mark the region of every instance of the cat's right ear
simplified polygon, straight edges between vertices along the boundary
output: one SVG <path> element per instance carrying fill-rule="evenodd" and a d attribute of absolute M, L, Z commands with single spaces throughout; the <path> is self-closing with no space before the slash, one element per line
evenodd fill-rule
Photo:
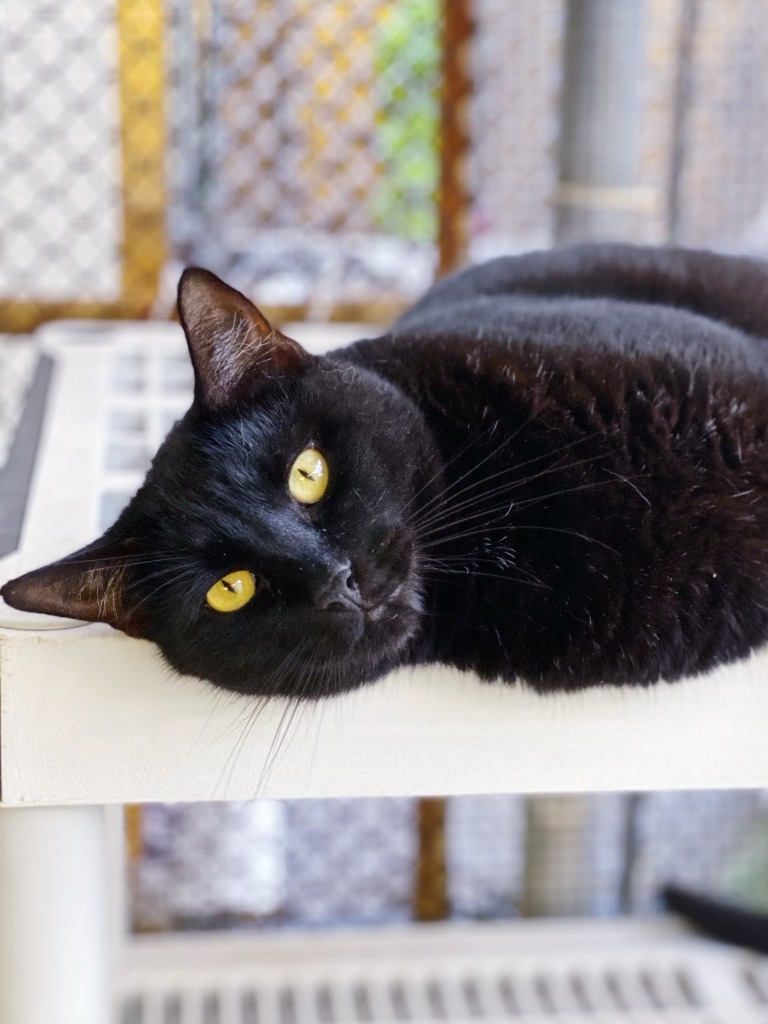
<path fill-rule="evenodd" d="M 299 344 L 272 327 L 260 311 L 243 295 L 205 269 L 189 268 L 181 276 L 178 293 L 179 315 L 187 340 L 195 373 L 195 397 L 197 402 L 210 409 L 221 409 L 252 399 L 260 384 L 277 373 L 295 374 L 312 358 Z"/>
<path fill-rule="evenodd" d="M 140 557 L 135 542 L 129 538 L 110 540 L 103 537 L 67 557 L 9 581 L 0 590 L 0 594 L 6 603 L 18 610 L 96 622 L 105 622 L 133 636 L 144 636 L 143 611 L 140 607 L 132 607 L 126 599 L 126 588 L 132 563 Z"/>

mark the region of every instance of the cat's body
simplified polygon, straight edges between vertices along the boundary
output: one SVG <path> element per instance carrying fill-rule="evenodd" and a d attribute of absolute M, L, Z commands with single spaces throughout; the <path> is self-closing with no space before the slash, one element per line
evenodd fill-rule
<path fill-rule="evenodd" d="M 544 691 L 607 683 L 643 684 L 692 674 L 743 656 L 768 640 L 768 271 L 759 264 L 698 253 L 601 245 L 493 262 L 442 281 L 386 335 L 315 360 L 271 328 L 243 298 L 199 271 L 182 286 L 180 306 L 196 371 L 196 403 L 159 452 L 145 486 L 104 540 L 85 552 L 6 586 L 3 596 L 19 606 L 106 620 L 157 643 L 173 667 L 235 689 L 311 698 L 353 687 L 400 664 L 438 661 L 474 670 L 485 678 L 521 679 Z M 205 607 L 205 592 L 218 577 L 242 567 L 264 584 L 247 607 L 224 617 Z M 301 450 L 324 453 L 330 470 L 328 489 L 316 503 L 298 504 L 285 489 L 293 461 Z"/>
<path fill-rule="evenodd" d="M 492 676 L 521 677 L 542 688 L 566 688 L 596 681 L 645 682 L 691 674 L 742 654 L 768 637 L 768 343 L 729 324 L 768 330 L 768 276 L 744 261 L 735 280 L 723 281 L 723 268 L 738 269 L 738 263 L 702 254 L 658 253 L 650 274 L 649 252 L 616 245 L 494 261 L 439 284 L 382 339 L 360 343 L 337 356 L 357 360 L 411 394 L 427 420 L 446 461 L 446 493 L 458 495 L 441 531 L 428 536 L 429 556 L 454 569 L 459 558 L 477 570 L 460 586 L 446 574 L 436 600 L 438 612 L 453 622 L 449 631 L 432 621 L 436 657 Z M 467 531 L 464 540 L 434 543 Z M 739 293 L 721 294 L 738 279 Z M 760 298 L 766 312 L 752 308 Z M 490 486 L 471 485 L 484 477 Z"/>

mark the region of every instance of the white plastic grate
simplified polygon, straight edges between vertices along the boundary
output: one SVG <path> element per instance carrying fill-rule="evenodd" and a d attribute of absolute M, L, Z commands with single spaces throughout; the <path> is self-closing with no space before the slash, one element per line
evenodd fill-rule
<path fill-rule="evenodd" d="M 140 485 L 156 451 L 174 424 L 190 406 L 193 389 L 193 373 L 185 342 L 178 325 L 156 322 L 128 325 L 117 323 L 63 321 L 49 324 L 39 332 L 45 351 L 64 364 L 74 364 L 78 371 L 75 377 L 82 381 L 85 362 L 93 390 L 88 394 L 84 386 L 80 400 L 92 402 L 93 413 L 92 432 L 100 454 L 93 482 L 96 492 L 94 531 L 102 531 L 112 524 Z M 312 327 L 300 326 L 310 350 L 321 349 L 371 332 L 370 327 L 320 328 L 313 345 Z M 37 355 L 30 351 L 26 362 L 15 352 L 11 367 L 21 372 L 31 360 L 32 369 Z"/>
<path fill-rule="evenodd" d="M 9 576 L 77 548 L 111 523 L 141 482 L 156 449 L 172 425 L 189 405 L 192 387 L 191 367 L 181 331 L 176 325 L 163 323 L 126 324 L 94 321 L 59 321 L 44 325 L 23 349 L 4 344 L 1 349 L 8 414 L 0 425 L 0 459 L 13 438 L 13 429 L 23 407 L 23 396 L 41 353 L 54 363 L 54 385 L 48 397 L 43 437 L 35 469 L 35 480 L 28 502 L 21 548 L 8 571 Z"/>
<path fill-rule="evenodd" d="M 186 349 L 177 332 L 173 332 L 165 345 L 151 348 L 134 344 L 131 348 L 124 348 L 110 358 L 107 368 L 108 382 L 105 390 L 107 397 L 104 421 L 103 472 L 99 514 L 99 529 L 103 530 L 112 524 L 141 483 L 155 452 L 173 425 L 188 408 L 192 397 L 193 375 Z"/>
<path fill-rule="evenodd" d="M 669 922 L 524 923 L 518 925 L 420 928 L 389 932 L 262 940 L 222 939 L 217 945 L 206 939 L 179 942 L 174 960 L 174 940 L 147 945 L 144 973 L 134 965 L 132 980 L 122 988 L 118 1024 L 394 1024 L 401 1022 L 552 1024 L 764 1024 L 768 1021 L 768 966 L 761 959 L 690 936 Z M 217 971 L 210 962 L 218 959 L 222 965 Z"/>
<path fill-rule="evenodd" d="M 0 469 L 5 464 L 14 433 L 23 409 L 24 400 L 31 384 L 39 353 L 31 339 L 0 335 Z"/>

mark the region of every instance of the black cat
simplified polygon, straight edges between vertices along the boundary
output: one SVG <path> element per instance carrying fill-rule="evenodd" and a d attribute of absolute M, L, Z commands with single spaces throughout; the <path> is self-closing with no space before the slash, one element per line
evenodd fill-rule
<path fill-rule="evenodd" d="M 588 246 L 490 262 L 441 281 L 385 335 L 317 359 L 273 328 L 248 300 L 202 269 L 184 273 L 178 301 L 196 375 L 195 403 L 163 443 L 141 490 L 106 535 L 75 555 L 6 584 L 1 593 L 15 607 L 108 623 L 157 644 L 173 668 L 236 691 L 314 699 L 361 685 L 400 665 L 439 661 L 510 682 L 519 678 L 540 691 L 567 690 L 598 684 L 642 684 L 697 673 L 744 656 L 768 639 L 768 272 L 760 263 L 689 251 Z"/>

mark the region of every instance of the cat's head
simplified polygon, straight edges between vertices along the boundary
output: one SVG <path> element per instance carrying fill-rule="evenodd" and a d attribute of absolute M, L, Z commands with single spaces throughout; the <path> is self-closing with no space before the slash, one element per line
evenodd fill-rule
<path fill-rule="evenodd" d="M 313 698 L 352 688 L 398 664 L 420 629 L 423 596 L 411 517 L 428 494 L 440 463 L 416 406 L 384 380 L 348 362 L 314 356 L 273 328 L 247 299 L 204 270 L 188 270 L 179 286 L 179 309 L 195 372 L 194 404 L 159 449 L 144 484 L 112 528 L 86 549 L 6 584 L 1 596 L 16 608 L 111 624 L 129 634 L 154 641 L 173 668 L 240 692 Z"/>

